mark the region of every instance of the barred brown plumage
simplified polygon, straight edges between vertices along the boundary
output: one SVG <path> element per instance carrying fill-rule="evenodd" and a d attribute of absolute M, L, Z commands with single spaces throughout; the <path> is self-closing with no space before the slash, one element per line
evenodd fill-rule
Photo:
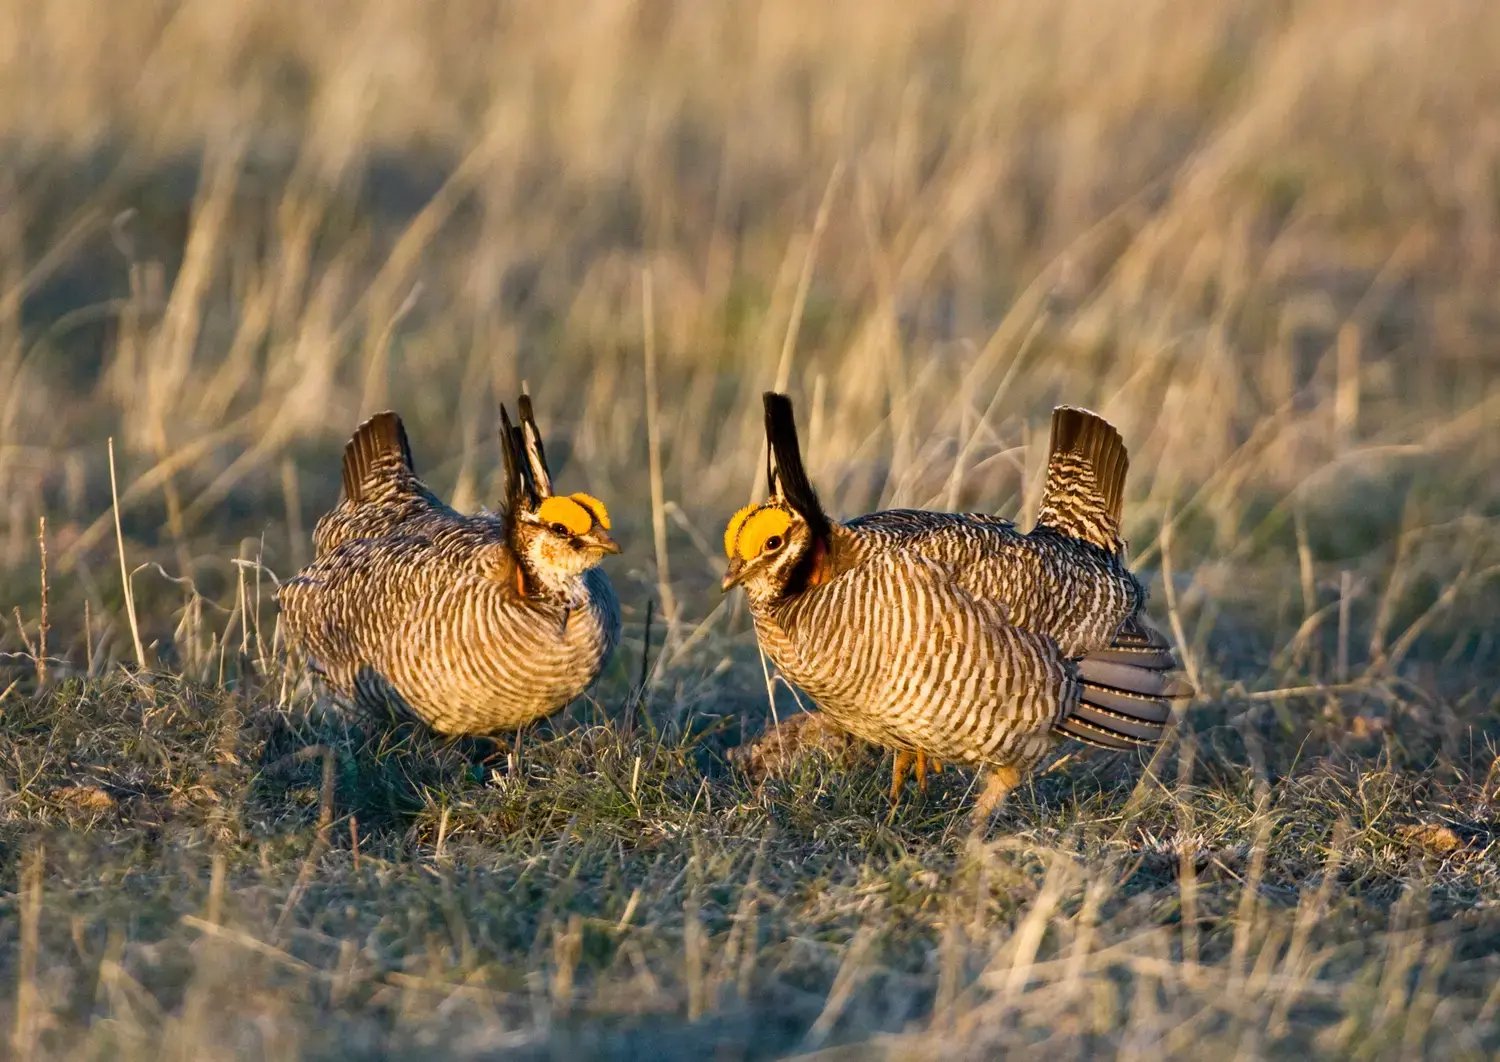
<path fill-rule="evenodd" d="M 1048 474 L 1039 523 L 1027 534 L 997 516 L 898 509 L 872 513 L 839 524 L 828 519 L 804 470 L 790 399 L 770 392 L 765 396 L 770 501 L 737 512 L 727 527 L 725 588 L 744 586 L 760 645 L 779 669 L 814 699 L 828 717 L 854 735 L 897 751 L 891 798 L 899 796 L 907 765 L 914 760 L 920 783 L 928 758 L 985 767 L 990 777 L 977 809 L 987 814 L 1042 757 L 1060 734 L 1113 750 L 1157 743 L 1171 722 L 1170 701 L 1193 691 L 1169 672 L 1176 666 L 1168 646 L 1144 620 L 1145 590 L 1126 565 L 1119 515 L 1128 458 L 1116 429 L 1089 412 L 1062 406 L 1054 412 Z"/>
<path fill-rule="evenodd" d="M 439 500 L 417 476 L 402 421 L 393 411 L 378 414 L 360 426 L 345 449 L 343 498 L 316 526 L 314 561 L 280 589 L 278 597 L 289 640 L 353 719 L 368 726 L 396 718 L 415 718 L 442 734 L 483 733 L 520 726 L 562 707 L 588 688 L 619 641 L 620 617 L 614 590 L 597 564 L 605 554 L 617 552 L 604 504 L 586 494 L 555 495 L 528 396 L 521 396 L 519 426 L 501 406 L 501 440 L 506 472 L 506 507 L 503 513 L 460 514 Z"/>

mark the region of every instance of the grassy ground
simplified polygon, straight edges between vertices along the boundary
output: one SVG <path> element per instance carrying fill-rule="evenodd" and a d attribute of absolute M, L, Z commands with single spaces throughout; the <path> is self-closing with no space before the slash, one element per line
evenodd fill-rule
<path fill-rule="evenodd" d="M 1033 1047 L 1053 1055 L 1489 1057 L 1500 1050 L 1500 477 L 1500 10 L 1455 2 L 825 5 L 587 4 L 0 2 L 0 724 L 0 1022 L 17 1057 L 465 1054 L 764 1057 L 806 1052 L 973 1058 Z M 811 467 L 836 513 L 900 504 L 1031 512 L 1050 404 L 1089 404 L 1118 423 L 1133 453 L 1126 533 L 1201 693 L 1155 760 L 1080 755 L 1022 787 L 987 834 L 969 830 L 965 776 L 949 771 L 886 824 L 880 757 L 802 760 L 761 784 L 730 753 L 797 703 L 763 675 L 742 607 L 717 595 L 719 529 L 756 484 L 758 392 L 774 384 L 799 397 Z M 365 412 L 399 407 L 432 483 L 467 508 L 498 498 L 493 405 L 529 380 L 563 481 L 607 500 L 627 554 L 610 568 L 626 608 L 626 642 L 593 698 L 523 737 L 508 755 L 401 733 L 364 747 L 309 719 L 300 683 L 281 666 L 271 589 L 308 557 L 310 524 L 337 496 L 339 446 Z"/>

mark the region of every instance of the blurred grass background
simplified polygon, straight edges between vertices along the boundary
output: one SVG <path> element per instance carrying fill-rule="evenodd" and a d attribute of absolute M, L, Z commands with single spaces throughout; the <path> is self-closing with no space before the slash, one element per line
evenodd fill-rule
<path fill-rule="evenodd" d="M 47 694 L 30 680 L 41 629 L 38 520 L 46 516 L 52 677 L 107 682 L 114 662 L 134 661 L 113 522 L 107 440 L 114 439 L 123 540 L 147 663 L 235 699 L 275 703 L 271 582 L 307 560 L 311 522 L 337 498 L 339 449 L 363 415 L 392 405 L 406 417 L 422 472 L 463 508 L 499 501 L 494 406 L 529 382 L 565 483 L 608 501 L 627 554 L 611 571 L 627 607 L 627 644 L 600 697 L 618 705 L 639 662 L 647 600 L 669 624 L 653 678 L 659 720 L 687 733 L 698 716 L 758 730 L 766 699 L 743 614 L 717 597 L 722 521 L 757 488 L 760 391 L 784 385 L 799 401 L 811 467 L 835 513 L 906 503 L 1026 514 L 1035 501 L 1050 406 L 1087 404 L 1117 423 L 1132 451 L 1126 532 L 1209 702 L 1195 710 L 1203 732 L 1264 732 L 1290 763 L 1305 746 L 1417 724 L 1407 785 L 1444 755 L 1478 795 L 1468 820 L 1492 815 L 1500 557 L 1500 8 L 1458 0 L 1098 3 L 579 3 L 0 0 L 0 605 L 0 682 L 37 742 Z M 17 839 L 43 818 L 11 808 Z M 22 893 L 19 839 L 6 872 Z"/>

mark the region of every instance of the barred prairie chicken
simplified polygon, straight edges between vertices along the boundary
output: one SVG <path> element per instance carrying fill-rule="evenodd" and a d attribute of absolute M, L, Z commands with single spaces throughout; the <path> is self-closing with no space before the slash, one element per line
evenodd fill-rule
<path fill-rule="evenodd" d="M 791 403 L 784 394 L 765 395 L 770 501 L 738 511 L 728 524 L 724 543 L 729 562 L 722 589 L 744 586 L 760 645 L 782 673 L 812 696 L 829 719 L 858 738 L 896 750 L 891 796 L 893 805 L 912 766 L 923 786 L 928 761 L 964 763 L 986 769 L 989 779 L 975 810 L 986 816 L 1063 735 L 1111 750 L 1154 745 L 1171 723 L 1171 699 L 1190 696 L 1192 688 L 1169 673 L 1176 666 L 1168 646 L 1143 620 L 1144 588 L 1127 567 L 1119 525 L 1128 458 L 1115 428 L 1088 411 L 1064 407 L 1054 410 L 1047 478 L 1037 525 L 1027 534 L 998 517 L 900 509 L 876 512 L 841 523 L 829 520 L 804 470 Z"/>
<path fill-rule="evenodd" d="M 598 563 L 607 554 L 618 553 L 604 504 L 587 494 L 555 495 L 529 397 L 521 396 L 519 426 L 500 408 L 506 487 L 506 512 L 463 515 L 442 503 L 417 476 L 401 419 L 393 412 L 379 413 L 359 427 L 344 451 L 342 500 L 315 527 L 316 559 L 278 592 L 289 640 L 355 721 L 368 724 L 396 718 L 415 718 L 442 734 L 479 734 L 514 728 L 556 711 L 583 692 L 604 666 L 618 641 L 620 618 L 616 595 Z"/>

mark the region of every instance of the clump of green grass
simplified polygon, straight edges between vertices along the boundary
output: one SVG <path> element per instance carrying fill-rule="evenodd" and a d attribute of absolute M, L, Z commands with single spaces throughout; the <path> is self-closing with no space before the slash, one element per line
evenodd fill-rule
<path fill-rule="evenodd" d="M 0 730 L 9 757 L 0 878 L 19 913 L 1 929 L 9 976 L 28 978 L 8 1014 L 46 1054 L 147 1053 L 165 1041 L 196 1050 L 332 1052 L 438 1046 L 468 1054 L 508 1047 L 553 1052 L 768 1055 L 875 1038 L 892 1051 L 988 1052 L 1058 1041 L 1085 1046 L 1151 1036 L 1179 1055 L 1211 1046 L 1393 1055 L 1409 1049 L 1476 1057 L 1499 1046 L 1489 1022 L 1500 940 L 1486 911 L 1500 894 L 1494 749 L 1440 734 L 1414 711 L 1364 740 L 1344 729 L 1314 755 L 1289 743 L 1273 713 L 1224 728 L 1211 706 L 1148 766 L 1106 756 L 1066 762 L 1018 791 L 989 832 L 972 832 L 961 774 L 950 770 L 885 821 L 883 761 L 804 759 L 759 784 L 730 765 L 714 727 L 661 727 L 650 713 L 632 734 L 609 722 L 565 719 L 502 750 L 405 733 L 367 739 L 275 709 L 263 689 L 242 693 L 156 676 L 120 676 L 9 696 Z"/>

